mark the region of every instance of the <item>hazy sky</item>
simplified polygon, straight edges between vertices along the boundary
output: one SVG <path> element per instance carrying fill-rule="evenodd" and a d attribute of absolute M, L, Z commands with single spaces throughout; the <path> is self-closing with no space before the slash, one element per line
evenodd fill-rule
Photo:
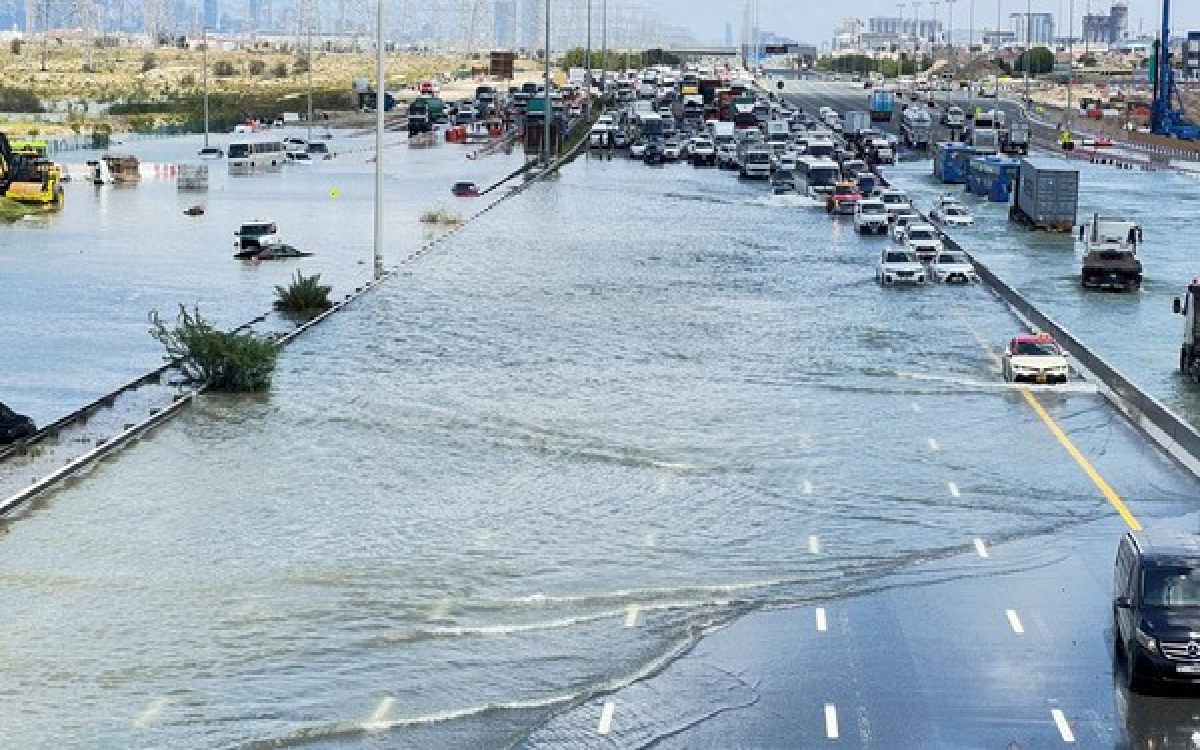
<path fill-rule="evenodd" d="M 894 0 L 759 0 L 761 28 L 803 41 L 818 44 L 831 39 L 833 28 L 846 17 L 895 16 L 901 12 Z M 663 19 L 691 29 L 700 41 L 724 42 L 725 21 L 732 21 L 735 43 L 739 34 L 746 0 L 644 0 L 645 7 L 657 9 Z M 966 29 L 970 6 L 974 4 L 976 28 L 995 27 L 997 0 L 958 0 L 954 5 L 954 29 Z M 1140 23 L 1148 34 L 1158 27 L 1162 0 L 1129 0 L 1130 31 L 1136 34 Z M 1200 0 L 1172 0 L 1173 33 L 1200 29 Z M 1028 0 L 1033 12 L 1049 12 L 1066 17 L 1070 3 L 1066 0 Z M 1093 13 L 1107 11 L 1111 0 L 1074 0 L 1076 20 L 1075 29 L 1079 33 L 1079 19 L 1089 5 Z M 1027 0 L 1000 0 L 1003 17 L 1026 9 Z M 921 19 L 933 16 L 932 0 L 924 0 L 919 9 Z M 947 3 L 943 0 L 937 10 L 938 19 L 948 25 Z M 910 0 L 903 9 L 904 17 L 913 18 L 914 6 Z"/>

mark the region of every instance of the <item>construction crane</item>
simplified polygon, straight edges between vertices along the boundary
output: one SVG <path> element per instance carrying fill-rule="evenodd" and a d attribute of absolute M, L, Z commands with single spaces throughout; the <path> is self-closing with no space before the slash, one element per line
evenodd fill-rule
<path fill-rule="evenodd" d="M 1163 7 L 1161 33 L 1156 45 L 1155 62 L 1154 98 L 1151 113 L 1151 129 L 1154 134 L 1186 140 L 1200 140 L 1200 127 L 1186 122 L 1183 101 L 1176 83 L 1170 59 L 1169 27 L 1170 15 L 1170 0 L 1163 0 Z M 1178 104 L 1176 108 L 1172 106 L 1173 97 Z"/>

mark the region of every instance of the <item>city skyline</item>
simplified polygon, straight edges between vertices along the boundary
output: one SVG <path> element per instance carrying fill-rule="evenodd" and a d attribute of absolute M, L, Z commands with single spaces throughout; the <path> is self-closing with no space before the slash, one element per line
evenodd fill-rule
<path fill-rule="evenodd" d="M 903 12 L 897 0 L 863 0 L 850 6 L 831 0 L 759 0 L 759 15 L 761 28 L 817 46 L 828 43 L 839 26 L 848 18 L 895 17 L 913 18 L 916 12 L 922 20 L 932 20 L 934 1 L 904 2 Z M 724 22 L 731 21 L 738 35 L 744 2 L 734 3 L 688 0 L 657 0 L 646 5 L 657 10 L 666 19 L 675 19 L 702 41 L 715 42 L 723 37 Z M 1128 0 L 1130 34 L 1137 35 L 1140 25 L 1144 34 L 1155 35 L 1160 24 L 1161 0 Z M 1175 35 L 1184 36 L 1190 30 L 1200 29 L 1200 3 L 1175 0 L 1172 4 L 1172 30 Z M 1047 12 L 1054 16 L 1059 33 L 1066 35 L 1067 27 L 1065 20 L 1070 4 L 1067 0 L 1028 0 L 1032 13 Z M 974 0 L 976 31 L 996 29 L 996 0 Z M 1074 0 L 1074 34 L 1080 36 L 1082 18 L 1090 7 L 1091 14 L 1107 13 L 1112 0 Z M 953 4 L 953 28 L 958 32 L 967 30 L 971 0 L 957 0 Z M 1000 0 L 1001 16 L 1000 28 L 1007 29 L 1009 14 L 1026 12 L 1027 0 Z M 937 5 L 937 20 L 949 28 L 948 2 L 941 0 Z"/>
<path fill-rule="evenodd" d="M 209 31 L 232 33 L 290 33 L 309 12 L 318 14 L 318 26 L 328 34 L 346 30 L 349 16 L 356 27 L 366 28 L 375 4 L 366 0 L 0 0 L 0 22 L 9 30 L 25 29 L 25 12 L 41 8 L 49 28 L 71 28 L 86 8 L 97 8 L 98 32 L 117 31 L 123 18 L 126 32 L 140 27 L 145 9 L 156 7 L 152 21 L 167 20 L 168 33 L 195 34 L 201 17 Z M 1067 35 L 1067 0 L 952 0 L 865 0 L 851 7 L 829 0 L 758 0 L 759 24 L 763 31 L 826 49 L 847 19 L 894 18 L 938 23 L 960 43 L 966 41 L 972 4 L 975 11 L 975 39 L 998 27 L 1010 32 L 1012 15 L 1031 10 L 1035 15 L 1049 13 L 1057 36 Z M 663 46 L 693 42 L 714 46 L 736 44 L 748 37 L 747 0 L 608 0 L 611 41 Z M 497 46 L 540 47 L 544 0 L 384 0 L 392 18 L 405 18 L 393 31 L 394 38 L 408 40 L 455 38 L 451 28 L 471 26 L 476 48 L 490 38 Z M 552 0 L 552 46 L 559 48 L 579 40 L 586 18 L 587 0 Z M 1155 35 L 1159 26 L 1160 0 L 1127 0 L 1129 36 Z M 1171 32 L 1177 37 L 1200 28 L 1200 3 L 1175 0 Z M 1112 0 L 1074 0 L 1073 36 L 1080 39 L 1084 14 L 1107 14 Z M 487 22 L 469 21 L 457 7 L 470 7 L 491 9 Z M 602 0 L 592 0 L 593 30 L 600 34 Z M 439 18 L 430 21 L 431 8 L 438 8 Z"/>

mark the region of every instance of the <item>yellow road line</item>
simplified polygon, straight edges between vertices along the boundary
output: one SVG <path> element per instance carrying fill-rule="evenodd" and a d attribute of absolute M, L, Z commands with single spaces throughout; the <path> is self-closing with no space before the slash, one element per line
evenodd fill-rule
<path fill-rule="evenodd" d="M 1050 431 L 1066 449 L 1128 525 L 1131 530 L 1140 531 L 1141 525 L 1118 495 L 1073 444 L 1063 431 L 1055 422 L 1029 390 L 1022 390 L 1022 394 L 1029 404 L 1040 417 Z"/>

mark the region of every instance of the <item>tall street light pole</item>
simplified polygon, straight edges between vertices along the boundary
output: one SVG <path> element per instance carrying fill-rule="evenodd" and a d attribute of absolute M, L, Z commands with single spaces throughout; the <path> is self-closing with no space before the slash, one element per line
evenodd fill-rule
<path fill-rule="evenodd" d="M 1068 11 L 1069 20 L 1068 27 L 1068 66 L 1066 107 L 1064 113 L 1064 127 L 1068 133 L 1071 126 L 1070 118 L 1071 117 L 1074 61 L 1073 58 L 1073 34 L 1074 12 L 1074 0 L 1070 0 Z"/>
<path fill-rule="evenodd" d="M 936 51 L 940 45 L 939 44 L 937 25 L 938 13 L 938 9 L 940 4 L 940 0 L 934 0 L 931 2 L 932 10 L 931 43 L 931 51 Z"/>
<path fill-rule="evenodd" d="M 585 80 L 586 84 L 585 95 L 585 122 L 590 122 L 592 90 L 592 0 L 587 0 L 586 42 L 585 65 Z"/>
<path fill-rule="evenodd" d="M 1030 84 L 1032 52 L 1032 27 L 1031 0 L 1027 0 L 1025 54 L 1025 72 L 1024 91 L 1025 106 L 1028 107 L 1030 103 Z"/>
<path fill-rule="evenodd" d="M 974 46 L 975 18 L 974 19 L 975 0 L 970 0 L 969 5 L 969 40 L 968 51 L 970 52 Z"/>
<path fill-rule="evenodd" d="M 995 47 L 998 50 L 1001 39 L 1002 17 L 1002 11 L 1001 6 L 1002 0 L 997 0 L 997 15 L 996 36 Z M 998 101 L 999 97 L 999 81 L 1000 77 L 998 72 L 995 77 L 994 91 L 995 97 Z"/>
<path fill-rule="evenodd" d="M 376 46 L 377 50 L 376 67 L 376 90 L 375 179 L 374 234 L 374 277 L 377 281 L 383 275 L 383 253 L 382 249 L 383 237 L 383 150 L 384 114 L 386 98 L 385 83 L 384 16 L 384 0 L 377 0 L 377 9 Z"/>
<path fill-rule="evenodd" d="M 607 22 L 608 18 L 607 9 L 607 0 L 602 0 L 602 51 L 601 91 L 600 93 L 602 98 L 606 95 L 607 91 L 608 46 L 607 33 Z"/>
<path fill-rule="evenodd" d="M 552 110 L 550 96 L 551 77 L 550 60 L 550 0 L 545 0 L 545 32 L 544 55 L 544 86 L 542 148 L 543 155 L 542 164 L 543 169 L 548 168 L 550 161 L 550 131 Z"/>

